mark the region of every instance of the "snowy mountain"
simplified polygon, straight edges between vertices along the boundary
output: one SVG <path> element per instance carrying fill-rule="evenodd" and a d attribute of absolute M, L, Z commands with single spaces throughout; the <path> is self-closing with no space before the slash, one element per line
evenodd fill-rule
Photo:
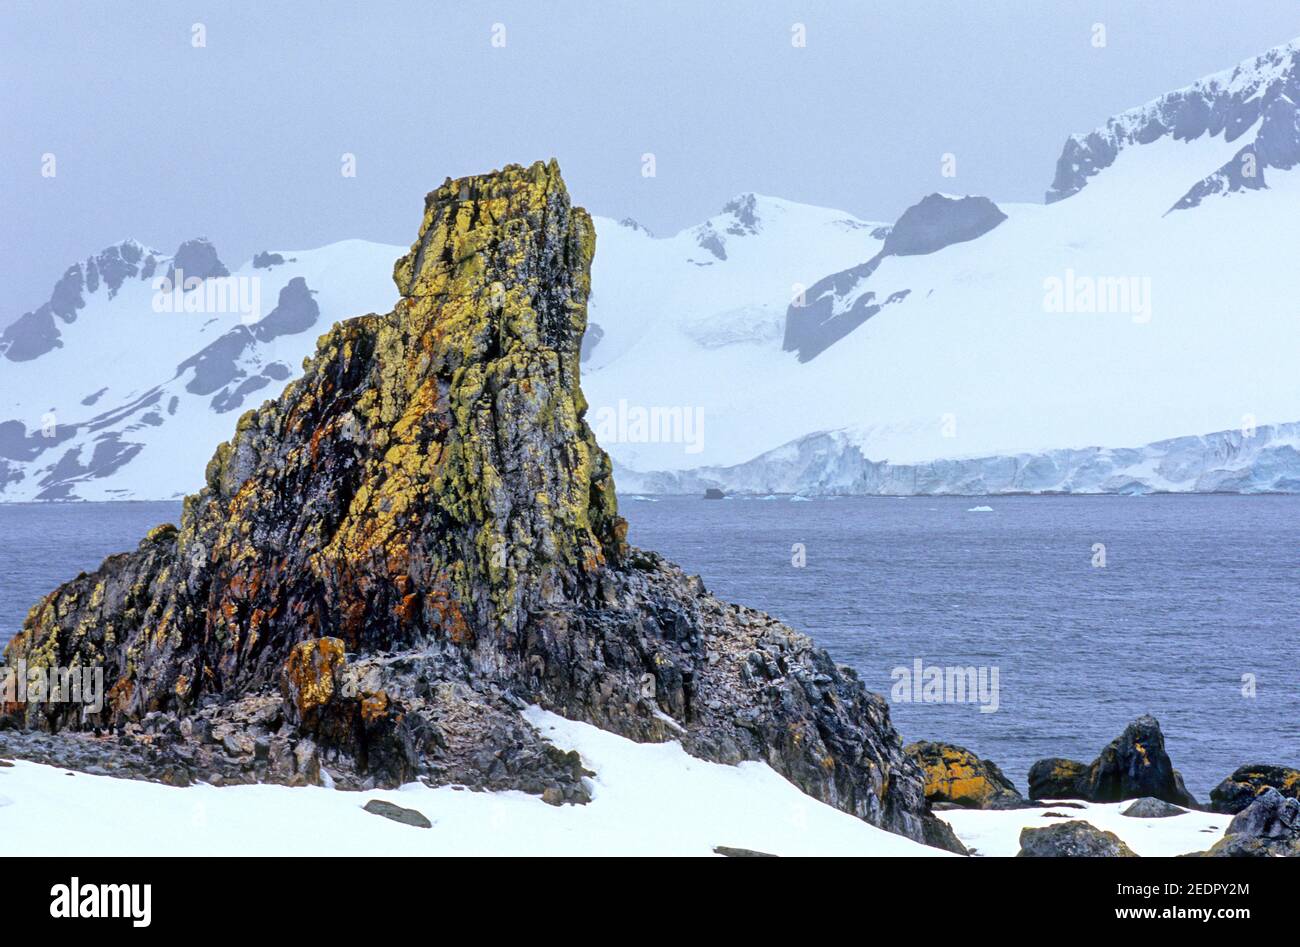
<path fill-rule="evenodd" d="M 390 275 L 392 263 L 405 249 L 351 240 L 310 251 L 266 252 L 231 274 L 207 240 L 187 241 L 170 257 L 128 240 L 70 267 L 56 285 L 49 302 L 9 324 L 0 337 L 0 498 L 8 500 L 53 499 L 164 499 L 196 490 L 192 472 L 202 470 L 216 445 L 232 435 L 238 415 L 278 392 L 315 348 L 317 336 L 335 320 L 390 307 L 396 294 Z M 155 288 L 163 278 L 176 285 L 170 294 Z"/>
<path fill-rule="evenodd" d="M 1291 43 L 1114 117 L 1092 132 L 1067 138 L 1045 204 L 1000 203 L 981 196 L 929 194 L 891 225 L 758 194 L 739 195 L 704 223 L 660 239 L 630 219 L 600 218 L 582 379 L 596 436 L 620 465 L 622 489 L 696 489 L 702 484 L 767 491 L 1295 490 L 1294 443 L 1300 400 L 1293 361 L 1300 335 L 1292 236 L 1300 209 L 1300 43 Z M 350 241 L 314 250 L 262 254 L 230 273 L 208 243 L 192 240 L 169 258 L 128 240 L 70 268 L 45 303 L 0 332 L 0 500 L 164 498 L 194 490 L 193 476 L 242 411 L 284 386 L 328 323 L 392 304 L 391 264 L 406 248 Z M 200 282 L 160 302 L 152 283 L 177 271 Z"/>
<path fill-rule="evenodd" d="M 635 471 L 698 472 L 698 482 L 788 444 L 763 462 L 741 468 L 759 490 L 782 481 L 781 458 L 822 441 L 800 441 L 812 432 L 843 432 L 872 464 L 909 468 L 944 460 L 986 460 L 1096 446 L 1133 447 L 1300 420 L 1300 391 L 1293 365 L 1300 329 L 1292 255 L 1300 202 L 1300 175 L 1285 156 L 1300 147 L 1300 129 L 1283 121 L 1296 99 L 1300 47 L 1293 43 L 1107 122 L 1101 131 L 1067 141 L 1050 204 L 997 204 L 985 200 L 932 194 L 907 211 L 877 251 L 819 280 L 787 309 L 783 342 L 705 350 L 674 327 L 671 310 L 616 361 L 584 380 L 593 407 L 620 405 L 620 418 L 639 406 L 690 405 L 702 438 L 664 437 L 670 422 L 619 425 L 624 442 L 606 445 L 623 466 Z M 1247 142 L 1259 153 L 1257 187 L 1196 188 L 1241 156 Z M 1293 478 L 1259 473 L 1245 482 L 1285 488 Z"/>

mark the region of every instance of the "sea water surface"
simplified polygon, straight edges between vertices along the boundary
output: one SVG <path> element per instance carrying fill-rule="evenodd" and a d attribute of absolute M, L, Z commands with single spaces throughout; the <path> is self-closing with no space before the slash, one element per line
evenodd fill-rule
<path fill-rule="evenodd" d="M 861 675 L 867 686 L 889 697 L 897 668 L 965 666 L 998 670 L 998 708 L 984 714 L 977 703 L 891 701 L 891 715 L 905 740 L 934 739 L 957 743 L 997 762 L 1023 792 L 1028 768 L 1039 757 L 1064 756 L 1088 762 L 1136 716 L 1148 712 L 1160 719 L 1172 760 L 1199 799 L 1238 765 L 1254 761 L 1300 765 L 1300 497 L 1235 496 L 762 499 L 707 500 L 674 496 L 643 500 L 620 497 L 633 544 L 659 551 L 701 577 L 714 594 L 770 612 L 814 639 Z M 0 641 L 17 631 L 29 607 L 59 583 L 96 567 L 106 554 L 133 549 L 150 527 L 179 519 L 180 503 L 82 503 L 74 504 L 0 504 Z M 1105 547 L 1105 566 L 1098 566 L 1097 543 Z M 1245 679 L 1254 681 L 1254 696 L 1244 696 Z"/>

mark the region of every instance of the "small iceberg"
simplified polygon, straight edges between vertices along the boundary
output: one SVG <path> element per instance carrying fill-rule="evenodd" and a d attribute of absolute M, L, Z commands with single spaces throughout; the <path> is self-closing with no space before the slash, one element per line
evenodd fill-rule
<path fill-rule="evenodd" d="M 796 494 L 790 497 L 791 502 L 812 502 L 811 498 Z"/>
<path fill-rule="evenodd" d="M 968 509 L 967 512 L 977 513 L 994 512 L 992 507 L 984 505 L 973 507 Z"/>
<path fill-rule="evenodd" d="M 628 498 L 633 501 L 655 503 L 660 501 L 656 498 L 639 495 L 633 495 Z"/>

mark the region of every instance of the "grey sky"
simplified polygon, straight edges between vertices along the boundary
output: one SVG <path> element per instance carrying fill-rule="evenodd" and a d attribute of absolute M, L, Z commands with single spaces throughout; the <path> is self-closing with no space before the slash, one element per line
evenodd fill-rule
<path fill-rule="evenodd" d="M 543 157 L 558 156 L 575 200 L 599 215 L 633 216 L 661 235 L 704 219 L 736 193 L 749 190 L 842 208 L 867 219 L 889 220 L 929 190 L 969 192 L 1004 200 L 1042 200 L 1066 134 L 1092 128 L 1117 112 L 1300 35 L 1300 9 L 1293 0 L 1254 0 L 1244 5 L 1197 1 L 905 2 L 505 2 L 118 3 L 8 0 L 0 11 L 0 93 L 5 119 L 0 151 L 2 324 L 42 302 L 67 264 L 128 235 L 171 253 L 182 239 L 206 234 L 232 266 L 264 247 L 300 248 L 352 237 L 406 244 L 416 232 L 423 194 L 445 178 Z M 956 181 L 939 176 L 944 152 L 958 156 Z M 57 178 L 40 177 L 41 155 L 57 155 Z M 657 178 L 641 177 L 640 155 L 656 154 Z M 791 47 L 791 24 L 806 24 L 807 48 Z M 357 178 L 340 175 L 340 155 L 356 154 Z M 206 25 L 207 48 L 191 47 L 191 25 Z M 1104 50 L 1089 43 L 1096 21 L 1108 29 Z M 506 25 L 506 48 L 489 43 L 494 22 Z"/>

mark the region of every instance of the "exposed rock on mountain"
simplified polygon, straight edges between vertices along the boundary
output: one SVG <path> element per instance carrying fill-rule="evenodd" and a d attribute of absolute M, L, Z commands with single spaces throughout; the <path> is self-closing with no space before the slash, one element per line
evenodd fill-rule
<path fill-rule="evenodd" d="M 944 802 L 967 808 L 990 809 L 1018 808 L 1029 805 L 995 763 L 982 759 L 963 747 L 926 741 L 921 741 L 905 746 L 905 752 L 917 761 L 925 777 L 925 796 L 931 803 Z"/>
<path fill-rule="evenodd" d="M 207 238 L 197 238 L 182 243 L 173 258 L 166 275 L 167 283 L 175 285 L 178 273 L 182 274 L 183 282 L 230 276 L 229 270 L 219 258 L 216 249 Z"/>
<path fill-rule="evenodd" d="M 887 306 L 905 299 L 912 290 L 892 287 L 885 292 L 868 282 L 884 260 L 891 257 L 931 254 L 953 244 L 974 240 L 1008 218 L 991 200 L 983 197 L 956 197 L 934 193 L 908 208 L 888 232 L 882 232 L 885 241 L 879 252 L 865 263 L 826 277 L 814 284 L 801 299 L 794 300 L 787 311 L 783 349 L 796 352 L 801 362 L 809 361 Z"/>
<path fill-rule="evenodd" d="M 1229 144 L 1253 132 L 1229 161 L 1218 168 L 1206 168 L 1203 180 L 1187 182 L 1188 191 L 1171 209 L 1195 208 L 1206 196 L 1267 187 L 1266 168 L 1290 169 L 1300 162 L 1300 45 L 1293 43 L 1272 49 L 1255 58 L 1112 118 L 1105 126 L 1087 134 L 1069 137 L 1058 161 L 1055 179 L 1046 196 L 1048 203 L 1068 197 L 1082 189 L 1091 177 L 1113 164 L 1124 149 L 1153 143 L 1165 138 L 1181 142 L 1220 137 Z"/>
<path fill-rule="evenodd" d="M 587 424 L 578 376 L 595 234 L 587 212 L 571 206 L 557 166 L 539 163 L 445 183 L 428 196 L 418 239 L 393 269 L 401 297 L 394 311 L 341 322 L 320 338 L 317 354 L 277 399 L 245 414 L 207 467 L 206 487 L 186 500 L 181 524 L 156 528 L 139 545 L 53 592 L 34 608 L 6 655 L 34 667 L 96 665 L 106 672 L 109 700 L 98 715 L 55 703 L 7 707 L 26 726 L 53 731 L 113 727 L 202 779 L 202 759 L 231 761 L 248 778 L 312 782 L 326 773 L 343 786 L 394 785 L 412 779 L 546 793 L 555 802 L 585 800 L 581 761 L 550 746 L 517 711 L 533 703 L 642 741 L 678 740 L 697 756 L 724 762 L 763 760 L 812 796 L 911 838 L 962 850 L 949 829 L 928 813 L 920 770 L 904 753 L 883 700 L 803 636 L 759 612 L 722 603 L 661 557 L 628 547 L 608 461 Z"/>
<path fill-rule="evenodd" d="M 128 278 L 150 279 L 154 276 L 157 260 L 154 253 L 133 240 L 126 240 L 69 267 L 55 285 L 49 301 L 17 319 L 0 333 L 0 353 L 13 362 L 29 361 L 61 346 L 59 324 L 69 324 L 76 320 L 78 311 L 85 307 L 85 295 L 96 293 L 102 282 L 109 298 L 113 297 Z"/>
<path fill-rule="evenodd" d="M 1096 802 L 1114 802 L 1150 796 L 1182 807 L 1199 808 L 1194 798 L 1187 792 L 1180 774 L 1173 767 L 1164 746 L 1164 737 L 1157 720 L 1149 715 L 1144 715 L 1128 725 L 1120 736 L 1110 743 L 1090 765 L 1062 759 L 1047 759 L 1036 762 L 1029 772 L 1029 792 L 1032 799 L 1073 798 Z"/>
<path fill-rule="evenodd" d="M 1210 792 L 1210 810 L 1218 812 L 1233 814 L 1239 813 L 1270 787 L 1287 797 L 1300 799 L 1300 770 L 1288 767 L 1264 764 L 1250 764 L 1238 768 Z"/>

